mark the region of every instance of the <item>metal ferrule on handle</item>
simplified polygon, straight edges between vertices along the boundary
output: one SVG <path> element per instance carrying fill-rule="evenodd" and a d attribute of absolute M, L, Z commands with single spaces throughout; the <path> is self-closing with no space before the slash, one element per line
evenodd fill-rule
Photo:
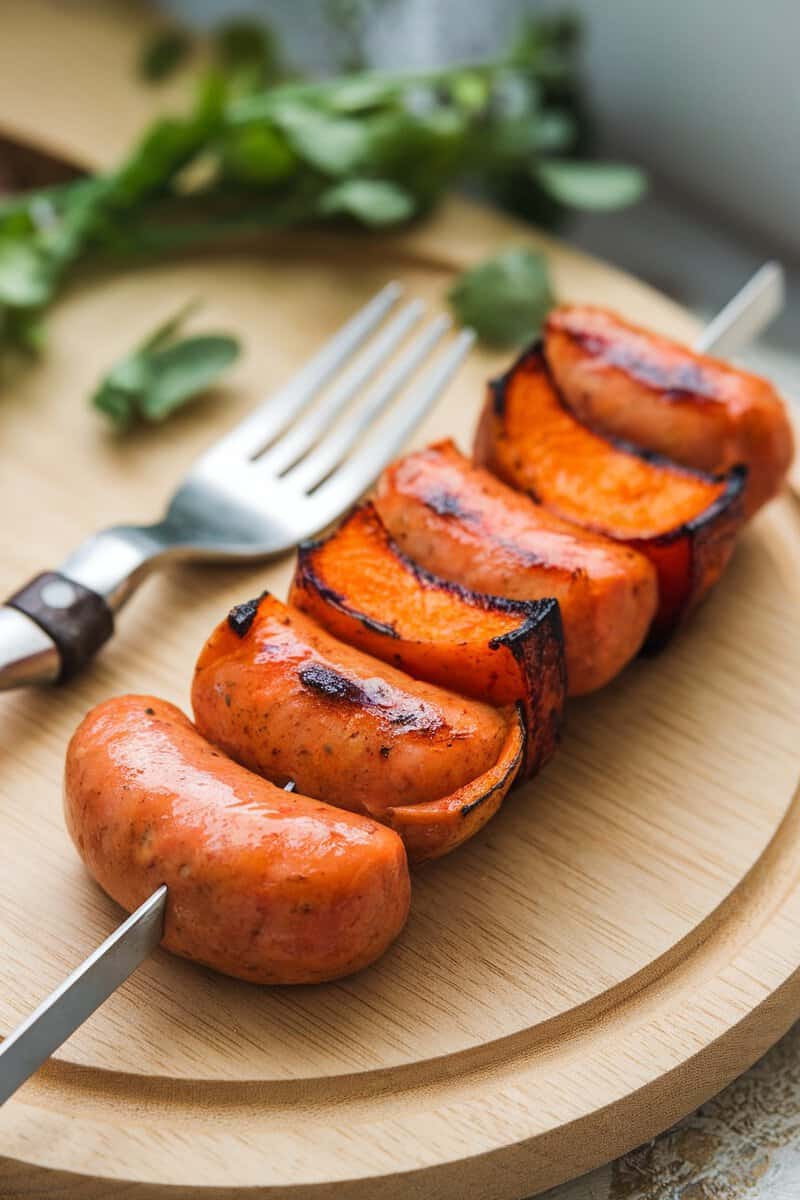
<path fill-rule="evenodd" d="M 161 551 L 161 547 L 147 537 L 147 531 L 128 526 L 103 532 L 89 539 L 56 571 L 44 572 L 12 595 L 0 609 L 0 690 L 35 684 L 60 683 L 72 677 L 87 663 L 110 637 L 114 629 L 114 614 L 131 594 Z"/>

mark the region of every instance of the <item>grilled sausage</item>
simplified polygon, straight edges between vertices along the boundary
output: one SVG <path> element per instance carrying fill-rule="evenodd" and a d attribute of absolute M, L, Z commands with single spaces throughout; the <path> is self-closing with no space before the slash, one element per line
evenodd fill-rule
<path fill-rule="evenodd" d="M 527 774 L 534 774 L 550 757 L 557 747 L 565 693 L 565 672 L 561 618 L 556 600 L 516 601 L 478 593 L 426 571 L 403 554 L 382 523 L 372 503 L 367 502 L 347 516 L 335 531 L 320 541 L 301 544 L 289 600 L 335 636 L 406 671 L 409 675 L 500 706 L 520 701 L 526 714 Z"/>
<path fill-rule="evenodd" d="M 467 460 L 449 440 L 411 454 L 386 469 L 379 482 L 375 504 L 387 529 L 406 555 L 429 571 L 479 592 L 521 600 L 555 597 L 560 605 L 565 639 L 568 691 L 574 695 L 593 691 L 611 680 L 640 649 L 656 608 L 656 578 L 650 562 L 634 551 L 562 521 Z"/>
<path fill-rule="evenodd" d="M 169 886 L 163 945 L 169 950 L 233 976 L 259 983 L 309 983 L 332 979 L 359 970 L 379 957 L 402 929 L 407 916 L 410 891 L 405 851 L 398 835 L 374 821 L 280 789 L 231 762 L 203 738 L 176 707 L 153 697 L 128 695 L 102 703 L 87 715 L 70 742 L 66 760 L 65 807 L 68 829 L 88 869 L 104 890 L 128 910 L 133 910 L 163 882 Z"/>
<path fill-rule="evenodd" d="M 496 709 L 419 681 L 337 640 L 306 616 L 267 594 L 236 609 L 214 630 L 198 659 L 191 696 L 199 730 L 237 761 L 278 784 L 292 778 L 301 792 L 401 827 L 394 818 L 395 810 L 440 803 L 491 776 L 495 809 L 519 769 L 524 746 L 519 714 L 514 707 Z M 475 804 L 472 799 L 460 805 L 474 815 L 455 824 L 463 836 L 454 839 L 449 815 L 445 822 L 443 848 L 449 849 L 482 825 L 494 809 L 488 804 Z M 498 797 L 494 771 L 502 763 L 505 790 Z M 432 840 L 428 849 L 440 853 Z"/>
<path fill-rule="evenodd" d="M 548 363 L 565 403 L 579 419 L 602 433 L 621 438 L 687 466 L 718 475 L 741 463 L 748 469 L 744 508 L 748 517 L 779 491 L 793 456 L 792 431 L 783 402 L 768 381 L 628 323 L 614 313 L 590 306 L 566 306 L 554 309 L 546 325 L 544 347 Z"/>

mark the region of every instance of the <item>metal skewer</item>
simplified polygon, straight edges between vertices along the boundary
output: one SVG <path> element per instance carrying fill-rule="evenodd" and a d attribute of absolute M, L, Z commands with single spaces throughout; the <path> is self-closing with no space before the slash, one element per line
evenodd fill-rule
<path fill-rule="evenodd" d="M 0 1105 L 4 1103 L 97 1008 L 109 997 L 156 948 L 162 937 L 167 894 L 167 887 L 162 885 L 55 989 L 0 1045 Z"/>
<path fill-rule="evenodd" d="M 167 895 L 167 886 L 162 886 L 108 938 L 24 1021 L 0 1045 L 0 1104 L 4 1103 L 21 1085 L 128 977 L 153 951 L 162 938 Z M 756 273 L 709 324 L 696 341 L 695 348 L 700 352 L 734 354 L 759 335 L 782 309 L 784 301 L 784 273 L 779 263 L 767 262 Z M 290 781 L 285 790 L 294 790 L 294 783 Z"/>
<path fill-rule="evenodd" d="M 785 302 L 785 278 L 782 266 L 774 261 L 769 261 L 762 266 L 711 321 L 695 341 L 695 349 L 701 353 L 712 353 L 722 355 L 733 355 L 758 337 L 771 323 L 782 310 Z"/>
<path fill-rule="evenodd" d="M 96 1009 L 100 1007 L 112 994 L 156 948 L 162 940 L 168 890 L 163 884 L 60 984 L 0 1045 L 0 1106 L 4 1103 Z M 291 780 L 283 790 L 294 791 L 295 784 Z"/>

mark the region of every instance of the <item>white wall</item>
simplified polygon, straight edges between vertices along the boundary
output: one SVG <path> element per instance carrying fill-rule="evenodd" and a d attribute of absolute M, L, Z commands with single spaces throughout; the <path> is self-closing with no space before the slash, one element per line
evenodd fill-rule
<path fill-rule="evenodd" d="M 800 255 L 800 0 L 605 0 L 576 0 L 588 24 L 589 46 L 587 65 L 595 108 L 605 135 L 622 152 L 652 165 L 661 175 L 710 208 Z"/>

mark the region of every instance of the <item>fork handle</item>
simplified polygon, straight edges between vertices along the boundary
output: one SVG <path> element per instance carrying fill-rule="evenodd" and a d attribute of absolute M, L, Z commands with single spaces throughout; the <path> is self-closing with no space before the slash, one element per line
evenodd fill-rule
<path fill-rule="evenodd" d="M 59 572 L 49 571 L 37 576 L 10 597 L 0 615 L 0 686 L 17 686 L 30 682 L 61 682 L 73 676 L 113 634 L 114 620 L 111 609 L 100 594 Z"/>
<path fill-rule="evenodd" d="M 60 683 L 75 675 L 111 636 L 114 630 L 114 615 L 165 549 L 153 539 L 148 528 L 118 527 L 100 532 L 83 543 L 58 570 L 41 573 L 12 595 L 0 609 L 0 690 L 41 683 Z"/>

